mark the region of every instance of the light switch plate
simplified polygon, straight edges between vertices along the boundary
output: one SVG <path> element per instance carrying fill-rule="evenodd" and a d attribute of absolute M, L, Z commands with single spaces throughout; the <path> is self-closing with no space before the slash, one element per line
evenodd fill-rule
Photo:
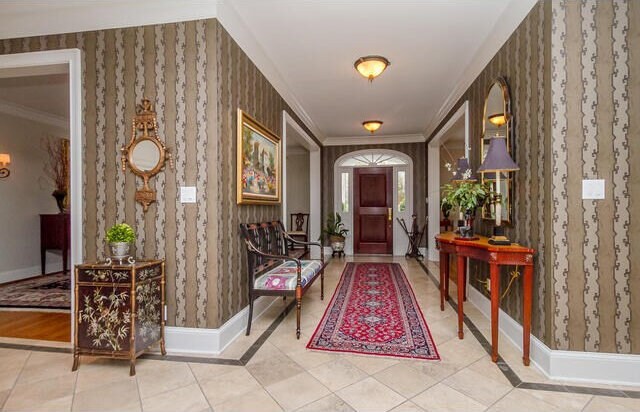
<path fill-rule="evenodd" d="M 196 203 L 196 187 L 190 186 L 186 187 L 181 187 L 180 190 L 180 202 L 183 203 Z"/>
<path fill-rule="evenodd" d="M 605 199 L 605 179 L 584 179 L 582 182 L 582 199 Z"/>

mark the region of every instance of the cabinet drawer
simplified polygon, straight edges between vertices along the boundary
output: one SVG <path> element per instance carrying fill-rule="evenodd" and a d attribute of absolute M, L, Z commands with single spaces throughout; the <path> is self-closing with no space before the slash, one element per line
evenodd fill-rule
<path fill-rule="evenodd" d="M 131 270 L 127 269 L 118 269 L 96 268 L 79 268 L 77 281 L 82 282 L 118 283 L 131 283 Z"/>

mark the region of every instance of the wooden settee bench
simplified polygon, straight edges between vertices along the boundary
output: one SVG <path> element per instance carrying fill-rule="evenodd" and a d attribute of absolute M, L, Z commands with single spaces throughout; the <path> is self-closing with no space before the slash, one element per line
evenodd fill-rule
<path fill-rule="evenodd" d="M 324 270 L 326 265 L 321 244 L 317 242 L 304 242 L 291 238 L 286 232 L 280 220 L 260 223 L 240 224 L 241 235 L 246 245 L 247 251 L 249 305 L 249 314 L 246 335 L 250 334 L 252 320 L 254 301 L 258 296 L 283 296 L 286 300 L 286 296 L 295 296 L 296 302 L 296 336 L 299 340 L 302 297 L 317 278 L 321 278 L 321 299 L 324 299 Z M 289 243 L 307 247 L 316 246 L 320 248 L 320 259 L 303 259 L 291 255 L 288 247 Z"/>

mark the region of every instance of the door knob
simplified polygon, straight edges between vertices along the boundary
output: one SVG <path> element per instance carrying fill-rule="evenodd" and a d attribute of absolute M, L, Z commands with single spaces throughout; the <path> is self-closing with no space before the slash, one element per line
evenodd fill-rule
<path fill-rule="evenodd" d="M 388 208 L 388 220 L 391 221 L 392 221 L 392 208 Z"/>

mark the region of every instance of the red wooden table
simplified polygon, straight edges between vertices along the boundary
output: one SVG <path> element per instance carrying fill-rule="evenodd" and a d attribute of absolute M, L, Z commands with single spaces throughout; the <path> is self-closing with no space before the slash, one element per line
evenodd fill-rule
<path fill-rule="evenodd" d="M 441 310 L 444 310 L 444 302 L 449 299 L 448 291 L 449 279 L 449 255 L 454 253 L 457 257 L 458 293 L 458 336 L 461 340 L 464 336 L 463 327 L 464 311 L 463 307 L 466 271 L 466 258 L 474 259 L 490 263 L 491 317 L 492 349 L 492 361 L 496 363 L 498 356 L 498 326 L 500 291 L 500 280 L 499 265 L 514 265 L 523 266 L 523 363 L 528 366 L 529 362 L 532 295 L 533 273 L 533 257 L 535 250 L 515 244 L 507 246 L 492 245 L 488 243 L 489 238 L 482 236 L 476 236 L 478 240 L 462 240 L 452 232 L 445 232 L 435 236 L 437 248 L 440 252 L 440 284 Z"/>

